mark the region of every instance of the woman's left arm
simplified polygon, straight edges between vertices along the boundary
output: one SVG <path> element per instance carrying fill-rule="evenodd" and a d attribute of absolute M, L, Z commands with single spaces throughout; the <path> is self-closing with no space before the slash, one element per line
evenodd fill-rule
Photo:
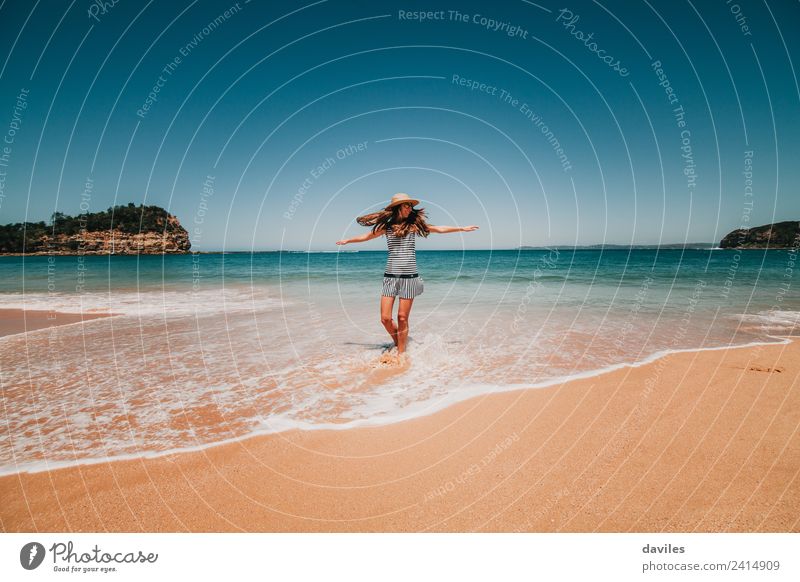
<path fill-rule="evenodd" d="M 429 231 L 433 233 L 441 233 L 466 232 L 477 230 L 479 227 L 475 225 L 466 226 L 462 227 L 458 226 L 439 226 L 429 225 Z"/>

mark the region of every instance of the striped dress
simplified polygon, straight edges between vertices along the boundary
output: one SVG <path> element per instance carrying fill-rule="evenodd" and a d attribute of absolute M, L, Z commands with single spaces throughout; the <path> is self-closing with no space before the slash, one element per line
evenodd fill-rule
<path fill-rule="evenodd" d="M 417 271 L 415 248 L 415 234 L 413 230 L 403 237 L 396 237 L 390 225 L 385 234 L 388 248 L 388 257 L 382 285 L 382 295 L 391 297 L 396 296 L 403 298 L 412 298 L 422 293 L 424 288 L 424 283 Z"/>

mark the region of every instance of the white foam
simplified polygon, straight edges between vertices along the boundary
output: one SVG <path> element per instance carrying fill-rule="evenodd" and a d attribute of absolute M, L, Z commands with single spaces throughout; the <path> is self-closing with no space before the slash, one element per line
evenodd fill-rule
<path fill-rule="evenodd" d="M 274 297 L 264 289 L 236 288 L 223 288 L 181 291 L 171 290 L 149 291 L 127 291 L 72 293 L 10 293 L 0 295 L 2 307 L 8 309 L 43 310 L 52 312 L 92 314 L 109 313 L 142 317 L 153 316 L 179 316 L 197 314 L 242 312 L 257 312 L 286 305 L 287 301 Z"/>
<path fill-rule="evenodd" d="M 756 314 L 745 314 L 737 316 L 741 321 L 759 324 L 762 327 L 768 329 L 789 330 L 800 327 L 800 311 L 784 310 L 769 310 L 767 311 L 761 311 Z"/>
<path fill-rule="evenodd" d="M 521 383 L 497 384 L 475 383 L 459 385 L 457 390 L 444 391 L 440 396 L 414 402 L 402 408 L 386 409 L 379 400 L 373 400 L 360 411 L 369 415 L 343 422 L 314 422 L 298 420 L 290 413 L 277 414 L 258 423 L 253 430 L 239 436 L 190 446 L 173 447 L 158 451 L 149 450 L 136 453 L 117 454 L 68 460 L 21 462 L 0 467 L 0 476 L 23 472 L 34 473 L 70 467 L 108 462 L 161 457 L 176 454 L 199 451 L 226 444 L 238 442 L 261 435 L 273 434 L 293 430 L 346 430 L 354 428 L 387 425 L 433 414 L 454 404 L 479 396 L 512 391 L 545 388 L 571 381 L 599 376 L 619 369 L 640 367 L 672 354 L 678 353 L 711 351 L 767 345 L 789 344 L 791 340 L 777 337 L 775 341 L 767 342 L 761 341 L 725 346 L 662 350 L 635 362 L 625 362 L 545 380 L 537 383 Z"/>

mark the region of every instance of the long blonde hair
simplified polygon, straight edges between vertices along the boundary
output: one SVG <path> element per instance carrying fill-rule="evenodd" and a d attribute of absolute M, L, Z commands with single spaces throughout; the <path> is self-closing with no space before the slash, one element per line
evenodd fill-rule
<path fill-rule="evenodd" d="M 383 228 L 388 231 L 391 228 L 395 236 L 402 237 L 412 231 L 421 236 L 426 237 L 430 234 L 429 226 L 426 220 L 426 215 L 424 207 L 417 209 L 412 207 L 411 211 L 405 220 L 399 217 L 399 211 L 400 205 L 397 205 L 388 210 L 384 209 L 380 211 L 357 217 L 356 220 L 359 225 L 364 226 L 372 226 L 372 232 L 375 233 L 379 228 Z"/>

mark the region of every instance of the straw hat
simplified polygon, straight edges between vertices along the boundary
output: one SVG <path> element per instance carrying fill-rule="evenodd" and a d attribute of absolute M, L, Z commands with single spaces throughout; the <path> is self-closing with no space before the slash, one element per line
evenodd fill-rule
<path fill-rule="evenodd" d="M 407 194 L 403 193 L 396 193 L 392 198 L 388 206 L 384 207 L 386 211 L 400 204 L 407 203 L 411 203 L 412 206 L 418 204 L 419 200 L 411 198 Z"/>

